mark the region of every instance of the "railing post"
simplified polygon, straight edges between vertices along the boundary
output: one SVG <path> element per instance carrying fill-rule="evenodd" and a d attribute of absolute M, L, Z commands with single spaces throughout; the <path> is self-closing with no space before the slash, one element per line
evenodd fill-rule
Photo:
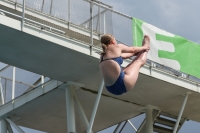
<path fill-rule="evenodd" d="M 90 55 L 92 55 L 92 51 L 93 41 L 93 1 L 91 1 L 90 4 L 90 38 L 91 36 L 90 41 Z"/>
<path fill-rule="evenodd" d="M 22 31 L 23 31 L 24 25 L 25 12 L 25 0 L 23 0 L 23 4 L 22 17 L 21 30 Z"/>
<path fill-rule="evenodd" d="M 100 24 L 100 7 L 98 3 L 98 16 L 96 28 L 97 33 L 99 31 L 100 32 L 99 28 Z"/>
<path fill-rule="evenodd" d="M 106 22 L 105 11 L 103 14 L 104 19 L 103 17 L 103 22 L 104 20 L 103 24 L 103 34 L 106 34 Z"/>
<path fill-rule="evenodd" d="M 52 8 L 53 0 L 51 0 L 51 3 L 50 10 L 49 14 L 52 15 L 51 12 L 52 14 Z"/>
<path fill-rule="evenodd" d="M 68 0 L 68 30 L 70 27 L 70 20 L 71 22 L 70 17 L 70 9 L 71 5 L 70 4 L 70 0 Z"/>
<path fill-rule="evenodd" d="M 44 6 L 44 0 L 43 0 L 42 5 L 41 12 L 43 12 Z"/>
<path fill-rule="evenodd" d="M 16 69 L 13 65 L 13 72 L 12 85 L 12 101 L 15 97 L 15 77 Z"/>

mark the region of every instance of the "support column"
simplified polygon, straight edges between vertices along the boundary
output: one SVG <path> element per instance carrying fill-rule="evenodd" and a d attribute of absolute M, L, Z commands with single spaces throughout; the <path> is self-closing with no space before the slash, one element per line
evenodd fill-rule
<path fill-rule="evenodd" d="M 179 123 L 181 118 L 186 104 L 189 94 L 191 94 L 191 92 L 187 92 L 185 96 L 185 98 L 182 105 L 178 118 L 176 124 L 174 128 L 173 133 L 176 133 L 178 128 Z"/>
<path fill-rule="evenodd" d="M 44 84 L 44 76 L 42 74 L 41 79 L 41 84 Z M 45 85 L 42 85 L 42 89 L 44 86 Z"/>
<path fill-rule="evenodd" d="M 7 121 L 7 129 L 9 133 L 14 133 L 11 127 L 11 126 Z"/>
<path fill-rule="evenodd" d="M 93 125 L 94 119 L 96 114 L 100 99 L 104 85 L 104 81 L 102 78 L 101 84 L 99 88 L 98 94 L 96 100 L 93 110 L 92 115 L 90 120 L 90 124 L 88 128 L 87 133 L 91 133 L 91 130 Z"/>
<path fill-rule="evenodd" d="M 77 95 L 75 91 L 76 90 L 72 90 L 74 91 L 74 96 L 75 104 L 79 113 L 81 118 L 82 118 L 84 125 L 87 131 L 87 127 L 89 126 L 89 123 L 85 113 L 81 105 L 80 100 L 79 100 Z M 93 133 L 92 130 L 91 133 Z"/>
<path fill-rule="evenodd" d="M 63 89 L 65 89 L 66 97 L 66 102 L 67 118 L 67 129 L 68 129 L 67 133 L 76 133 L 75 120 L 75 114 L 74 101 L 75 103 L 74 98 L 74 90 L 72 89 L 75 89 L 79 87 L 83 87 L 84 85 L 82 84 L 70 81 L 69 81 L 58 88 Z"/>
<path fill-rule="evenodd" d="M 1 80 L 1 76 L 0 79 L 0 94 L 1 100 L 0 98 L 0 103 L 2 106 L 5 102 L 4 101 L 4 93 Z"/>
<path fill-rule="evenodd" d="M 18 133 L 25 133 L 23 130 L 12 121 L 8 118 L 4 118 L 18 131 Z"/>
<path fill-rule="evenodd" d="M 73 96 L 73 92 L 72 88 L 73 89 L 71 85 L 68 85 L 65 90 L 66 94 L 66 102 L 67 118 L 67 125 L 68 133 L 76 133 L 75 122 L 75 117 L 74 102 Z"/>
<path fill-rule="evenodd" d="M 143 112 L 146 114 L 146 118 L 145 122 L 143 122 L 141 126 L 138 130 L 137 132 L 140 133 L 144 133 L 142 132 L 149 133 L 153 133 L 153 123 L 155 119 L 159 113 L 160 112 L 158 107 L 152 105 L 148 105 L 145 107 L 143 107 L 138 110 L 138 111 Z"/>
<path fill-rule="evenodd" d="M 15 73 L 16 75 L 15 71 L 16 69 L 13 65 L 13 75 L 12 88 L 12 101 L 15 97 Z"/>
<path fill-rule="evenodd" d="M 152 109 L 148 107 L 146 109 L 146 132 L 149 133 L 153 133 L 153 122 L 152 113 Z"/>
<path fill-rule="evenodd" d="M 0 123 L 1 123 L 1 131 L 0 129 L 1 132 L 0 133 L 7 133 L 7 124 L 5 119 L 2 119 Z"/>

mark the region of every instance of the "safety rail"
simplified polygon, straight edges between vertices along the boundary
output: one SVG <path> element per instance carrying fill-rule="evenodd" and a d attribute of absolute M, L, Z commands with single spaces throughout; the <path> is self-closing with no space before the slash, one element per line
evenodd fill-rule
<path fill-rule="evenodd" d="M 12 87 L 13 79 L 8 78 L 0 76 L 0 87 L 1 93 L 0 91 L 1 95 L 1 105 L 6 103 L 12 100 Z M 21 95 L 26 92 L 28 91 L 26 90 L 31 90 L 37 86 L 33 85 L 32 85 L 25 83 L 15 80 L 15 88 L 17 88 L 19 89 L 15 89 L 14 94 L 14 96 L 15 98 Z"/>
<path fill-rule="evenodd" d="M 42 24 L 38 22 L 25 18 L 24 17 L 25 22 L 25 23 L 29 23 L 34 24 L 39 26 L 43 29 L 47 29 L 51 31 L 58 32 L 56 33 L 64 34 L 65 32 L 61 30 L 56 29 L 47 25 Z M 12 13 L 8 12 L 4 10 L 0 9 L 0 11 L 4 13 L 4 15 L 7 14 L 11 15 L 15 17 L 20 18 L 22 19 L 23 17 Z"/>
<path fill-rule="evenodd" d="M 11 99 L 6 102 L 2 105 L 0 105 L 0 108 L 2 106 L 6 106 L 6 104 L 12 103 L 14 101 L 24 95 L 30 92 L 35 90 L 36 89 L 42 87 L 40 88 L 44 88 L 46 86 L 44 85 L 51 84 L 49 83 L 56 81 L 54 80 L 48 80 L 48 81 L 44 83 L 37 86 L 29 85 L 32 89 L 30 89 L 27 91 L 26 92 L 27 89 L 21 93 L 21 94 L 17 96 L 13 99 Z M 20 82 L 19 82 L 19 83 L 23 84 Z M 7 79 L 7 78 L 6 77 L 6 79 Z M 9 80 L 10 80 L 10 79 L 9 78 Z M 18 81 L 17 80 L 17 82 L 18 82 Z M 27 85 L 27 84 L 26 83 L 26 85 Z"/>
<path fill-rule="evenodd" d="M 112 6 L 107 5 L 99 1 L 87 0 L 74 0 L 62 1 L 61 3 L 53 3 L 53 0 L 49 3 L 44 1 L 45 0 L 38 0 L 36 1 L 27 1 L 26 8 L 30 8 L 40 12 L 68 22 L 68 24 L 72 23 L 81 27 L 83 27 L 91 31 L 90 38 L 91 36 L 90 46 L 93 47 L 93 43 L 92 39 L 94 33 L 98 33 L 101 35 L 105 33 L 112 33 L 117 38 L 118 42 L 123 42 L 124 45 L 130 44 L 127 46 L 133 45 L 133 39 L 134 33 L 129 29 L 132 28 L 132 17 L 124 14 L 117 11 L 113 10 Z M 150 60 L 148 60 L 146 64 L 147 65 L 156 68 L 174 75 L 178 77 L 185 78 L 194 82 L 198 85 L 199 85 L 200 81 L 200 79 L 193 76 L 173 69 L 160 64 Z M 40 26 L 40 28 L 45 30 L 54 31 L 60 34 L 64 34 L 65 32 L 44 24 L 25 18 L 24 17 L 25 22 L 33 24 Z M 21 5 L 22 8 L 23 6 L 22 0 L 21 1 L 17 0 L 7 0 L 14 2 L 16 6 Z M 19 18 L 22 18 L 22 16 L 16 15 L 0 9 L 3 13 L 7 13 L 11 15 L 15 16 Z M 64 15 L 62 11 L 66 11 L 66 7 L 67 5 L 68 9 Z M 62 5 L 64 4 L 62 2 L 66 2 L 66 5 Z M 122 33 L 127 35 L 123 37 Z M 94 30 L 93 27 L 97 27 Z M 124 26 L 119 26 L 119 25 L 123 25 Z M 114 28 L 117 27 L 117 30 Z M 122 27 L 122 29 L 119 28 Z M 117 20 L 119 21 L 114 21 Z"/>

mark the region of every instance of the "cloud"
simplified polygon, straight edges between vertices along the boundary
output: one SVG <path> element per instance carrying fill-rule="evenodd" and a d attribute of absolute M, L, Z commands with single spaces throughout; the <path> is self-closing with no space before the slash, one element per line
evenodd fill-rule
<path fill-rule="evenodd" d="M 167 31 L 186 38 L 194 42 L 195 42 L 199 43 L 200 27 L 199 23 L 200 21 L 199 9 L 200 1 L 196 0 L 197 1 L 183 0 L 175 0 L 177 1 L 171 0 L 147 0 L 149 1 L 141 0 L 101 0 L 102 2 L 110 5 L 113 6 L 113 9 L 128 15 L 133 16 L 153 25 L 159 28 L 163 29 Z"/>

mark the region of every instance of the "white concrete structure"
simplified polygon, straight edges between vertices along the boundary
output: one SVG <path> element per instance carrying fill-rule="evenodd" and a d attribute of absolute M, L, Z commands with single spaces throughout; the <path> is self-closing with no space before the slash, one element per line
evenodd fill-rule
<path fill-rule="evenodd" d="M 1 132 L 5 133 L 7 129 L 6 120 L 10 123 L 47 132 L 57 133 L 66 132 L 90 133 L 91 131 L 96 132 L 113 125 L 129 119 L 142 113 L 141 108 L 147 107 L 147 124 L 148 133 L 152 133 L 153 127 L 153 110 L 149 109 L 147 105 L 154 105 L 160 111 L 173 116 L 178 116 L 200 122 L 200 118 L 199 114 L 200 108 L 200 87 L 199 83 L 163 70 L 151 64 L 147 64 L 141 68 L 139 77 L 134 89 L 128 93 L 118 96 L 112 95 L 105 89 L 102 90 L 103 84 L 101 75 L 98 67 L 99 55 L 95 52 L 100 52 L 101 48 L 98 45 L 98 40 L 101 34 L 99 33 L 94 33 L 87 29 L 78 26 L 55 18 L 30 9 L 25 10 L 24 24 L 22 24 L 22 18 L 19 14 L 22 7 L 16 6 L 14 2 L 0 0 L 0 11 L 6 15 L 0 15 L 0 39 L 2 43 L 0 45 L 0 61 L 10 65 L 14 66 L 55 79 L 38 87 L 31 91 L 1 106 L 0 107 L 0 117 L 2 121 L 1 127 Z M 63 28 L 59 29 L 40 23 L 42 20 L 52 23 Z M 179 113 L 184 99 L 183 94 L 192 92 L 185 101 L 180 114 Z M 94 45 L 91 45 L 85 41 L 90 37 L 91 32 L 94 40 Z M 66 85 L 69 81 L 75 83 L 72 88 L 66 87 Z M 122 66 L 125 66 L 132 61 L 127 59 Z M 18 117 L 19 119 L 15 121 L 11 118 Z M 78 106 L 74 109 L 74 103 Z M 36 17 L 40 22 L 36 22 Z M 16 127 L 19 131 L 24 132 Z M 29 20 L 27 17 L 29 14 Z"/>

